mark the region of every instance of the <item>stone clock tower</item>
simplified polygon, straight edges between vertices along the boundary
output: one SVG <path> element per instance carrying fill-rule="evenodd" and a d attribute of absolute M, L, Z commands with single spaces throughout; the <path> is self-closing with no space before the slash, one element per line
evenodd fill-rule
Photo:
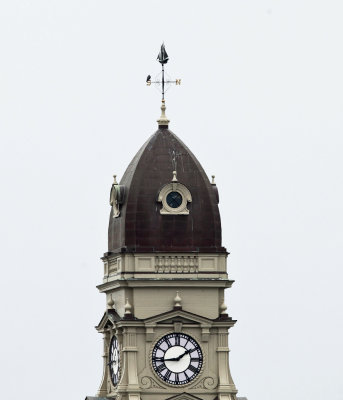
<path fill-rule="evenodd" d="M 103 358 L 103 375 L 97 396 L 88 399 L 145 400 L 236 400 L 237 391 L 230 373 L 228 332 L 235 322 L 227 313 L 224 301 L 224 291 L 234 283 L 227 276 L 227 250 L 222 246 L 218 191 L 213 179 L 211 183 L 199 162 L 186 145 L 169 129 L 163 100 L 162 114 L 158 122 L 158 129 L 143 145 L 132 160 L 119 183 L 114 179 L 110 196 L 111 209 L 108 232 L 108 251 L 103 255 L 104 271 L 103 281 L 98 287 L 99 291 L 106 294 L 107 309 L 96 328 L 103 336 L 104 347 Z"/>

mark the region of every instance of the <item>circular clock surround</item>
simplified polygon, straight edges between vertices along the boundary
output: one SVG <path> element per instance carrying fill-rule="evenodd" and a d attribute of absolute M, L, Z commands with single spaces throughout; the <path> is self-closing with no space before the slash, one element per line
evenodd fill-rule
<path fill-rule="evenodd" d="M 204 362 L 203 352 L 198 342 L 194 338 L 187 334 L 179 332 L 175 332 L 163 335 L 154 345 L 151 352 L 151 362 L 152 368 L 156 375 L 165 383 L 174 386 L 184 386 L 194 381 L 199 375 L 201 373 Z"/>
<path fill-rule="evenodd" d="M 117 337 L 114 335 L 111 340 L 109 351 L 109 361 L 108 365 L 109 365 L 110 374 L 113 385 L 115 386 L 119 383 L 120 375 L 120 358 L 119 343 Z"/>

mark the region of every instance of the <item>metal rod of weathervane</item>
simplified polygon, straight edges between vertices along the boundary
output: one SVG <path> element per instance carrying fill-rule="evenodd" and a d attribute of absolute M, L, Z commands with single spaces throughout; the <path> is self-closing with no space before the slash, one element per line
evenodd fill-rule
<path fill-rule="evenodd" d="M 164 100 L 164 82 L 165 84 L 164 79 L 164 64 L 162 64 L 162 100 Z"/>
<path fill-rule="evenodd" d="M 162 100 L 164 100 L 165 88 L 164 69 L 164 64 L 166 64 L 168 62 L 169 58 L 167 53 L 165 49 L 164 43 L 162 43 L 160 51 L 157 58 L 160 63 L 161 63 L 162 67 Z"/>

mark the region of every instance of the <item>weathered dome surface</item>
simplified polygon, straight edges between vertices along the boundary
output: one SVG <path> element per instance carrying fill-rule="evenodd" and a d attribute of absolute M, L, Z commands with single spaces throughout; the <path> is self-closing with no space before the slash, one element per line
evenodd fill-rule
<path fill-rule="evenodd" d="M 212 185 L 197 159 L 181 140 L 168 129 L 160 127 L 148 140 L 138 152 L 129 165 L 120 182 L 125 188 L 125 198 L 120 210 L 120 216 L 113 219 L 113 208 L 110 216 L 108 240 L 108 252 L 199 252 L 222 253 L 226 251 L 221 245 L 221 225 L 218 204 L 218 195 L 216 186 Z M 162 207 L 161 203 L 157 201 L 159 193 L 163 186 L 171 182 L 174 170 L 177 170 L 177 180 L 191 192 L 192 202 L 188 203 L 189 215 L 161 215 L 160 211 Z"/>

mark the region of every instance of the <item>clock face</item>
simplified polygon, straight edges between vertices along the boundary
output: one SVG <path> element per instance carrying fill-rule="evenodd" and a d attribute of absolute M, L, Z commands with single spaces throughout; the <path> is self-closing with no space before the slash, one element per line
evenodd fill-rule
<path fill-rule="evenodd" d="M 119 381 L 120 375 L 120 359 L 119 344 L 116 336 L 113 336 L 111 341 L 109 355 L 109 362 L 110 374 L 112 381 L 113 385 L 117 385 Z"/>
<path fill-rule="evenodd" d="M 179 192 L 173 191 L 167 195 L 166 200 L 167 204 L 172 208 L 177 208 L 181 206 L 183 200 L 182 196 Z"/>
<path fill-rule="evenodd" d="M 186 334 L 180 333 L 171 333 L 161 338 L 155 345 L 152 352 L 152 364 L 153 368 L 159 377 L 164 381 L 170 384 L 177 385 L 182 385 L 190 382 L 200 373 L 203 363 L 203 357 L 201 349 L 198 343 L 193 338 Z"/>

